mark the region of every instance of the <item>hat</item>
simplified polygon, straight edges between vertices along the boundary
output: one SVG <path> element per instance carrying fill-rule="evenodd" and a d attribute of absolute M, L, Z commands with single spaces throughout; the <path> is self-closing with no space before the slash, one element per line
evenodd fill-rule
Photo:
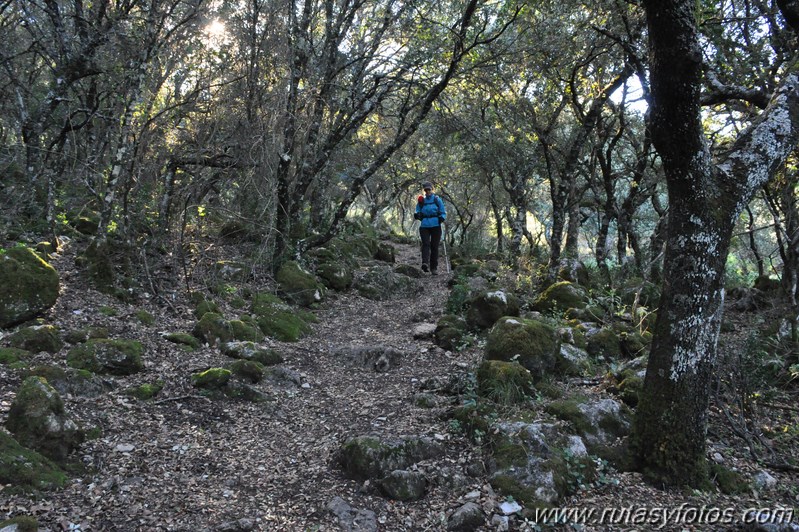
<path fill-rule="evenodd" d="M 426 181 L 422 183 L 422 187 L 424 190 L 429 189 L 433 190 L 433 186 L 431 182 L 427 181 Z"/>

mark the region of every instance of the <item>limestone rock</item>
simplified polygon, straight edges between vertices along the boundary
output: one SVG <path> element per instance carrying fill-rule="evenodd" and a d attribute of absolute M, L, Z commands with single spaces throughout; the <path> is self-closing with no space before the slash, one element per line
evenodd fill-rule
<path fill-rule="evenodd" d="M 143 347 L 141 343 L 137 341 L 117 339 L 95 339 L 72 348 L 67 355 L 67 363 L 73 368 L 85 370 L 95 373 L 105 373 L 115 375 L 129 375 L 134 374 L 144 369 L 144 364 L 142 359 Z"/>
<path fill-rule="evenodd" d="M 379 301 L 383 301 L 393 298 L 410 297 L 420 288 L 417 281 L 405 275 L 395 273 L 391 266 L 387 265 L 375 265 L 358 274 L 353 285 L 360 295 L 368 299 Z"/>
<path fill-rule="evenodd" d="M 323 286 L 312 273 L 304 269 L 295 261 L 288 261 L 281 266 L 276 274 L 276 279 L 283 294 L 292 302 L 298 305 L 308 307 L 315 303 L 321 302 L 324 298 L 325 290 Z"/>
<path fill-rule="evenodd" d="M 581 309 L 587 306 L 588 300 L 588 296 L 582 288 L 567 281 L 562 281 L 549 286 L 539 297 L 534 304 L 534 310 L 542 312 L 557 312 L 561 313 L 571 308 Z"/>
<path fill-rule="evenodd" d="M 382 439 L 374 436 L 361 436 L 348 439 L 344 443 L 339 453 L 339 461 L 345 473 L 350 477 L 358 480 L 377 479 L 387 477 L 392 471 L 406 469 L 412 465 L 426 459 L 436 458 L 444 452 L 439 443 L 427 437 L 413 437 Z"/>
<path fill-rule="evenodd" d="M 480 292 L 471 298 L 466 317 L 467 323 L 471 328 L 480 329 L 487 329 L 494 325 L 502 316 L 518 316 L 520 308 L 520 302 L 516 296 L 504 290 L 487 290 Z"/>
<path fill-rule="evenodd" d="M 344 532 L 377 532 L 378 528 L 376 516 L 373 511 L 365 509 L 356 509 L 352 507 L 340 497 L 336 496 L 328 503 L 327 508 L 330 512 L 338 518 L 339 524 Z"/>
<path fill-rule="evenodd" d="M 433 336 L 435 344 L 446 350 L 455 350 L 463 345 L 467 329 L 467 325 L 465 320 L 457 315 L 447 314 L 438 320 Z"/>
<path fill-rule="evenodd" d="M 377 372 L 384 372 L 399 366 L 405 355 L 402 351 L 391 347 L 383 346 L 351 346 L 338 349 L 334 354 L 337 358 L 344 361 L 349 365 L 370 369 L 372 369 Z"/>
<path fill-rule="evenodd" d="M 427 480 L 421 472 L 416 471 L 398 470 L 394 470 L 378 482 L 381 491 L 388 497 L 395 500 L 404 501 L 412 501 L 419 500 L 424 497 L 427 487 Z"/>
<path fill-rule="evenodd" d="M 457 532 L 472 532 L 485 524 L 485 515 L 481 507 L 477 504 L 473 502 L 467 502 L 462 506 L 455 510 L 449 518 L 447 525 L 447 530 Z"/>
<path fill-rule="evenodd" d="M 25 247 L 16 247 L 0 253 L 0 328 L 7 328 L 29 320 L 37 316 L 54 305 L 58 297 L 59 291 L 59 277 L 56 271 L 33 251 Z"/>
<path fill-rule="evenodd" d="M 75 422 L 66 414 L 63 402 L 58 392 L 41 377 L 32 376 L 27 378 L 20 387 L 11 406 L 6 425 L 9 430 L 21 444 L 34 449 L 57 462 L 65 461 L 70 452 L 83 442 L 84 436 L 83 432 Z"/>
<path fill-rule="evenodd" d="M 34 325 L 36 326 L 26 327 L 20 329 L 9 337 L 8 340 L 11 347 L 25 350 L 34 353 L 42 352 L 55 353 L 62 348 L 64 344 L 58 334 L 58 329 L 51 325 Z"/>
<path fill-rule="evenodd" d="M 541 321 L 509 317 L 503 317 L 497 322 L 488 335 L 485 350 L 485 359 L 509 361 L 515 360 L 529 371 L 536 382 L 555 368 L 556 358 L 559 353 L 559 340 L 553 327 Z"/>

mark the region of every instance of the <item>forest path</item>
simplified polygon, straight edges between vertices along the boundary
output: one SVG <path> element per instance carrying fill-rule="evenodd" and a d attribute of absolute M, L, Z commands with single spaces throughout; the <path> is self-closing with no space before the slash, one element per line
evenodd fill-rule
<path fill-rule="evenodd" d="M 177 303 L 180 315 L 148 301 L 129 305 L 89 289 L 72 263 L 74 257 L 66 253 L 53 259 L 62 276 L 63 294 L 47 319 L 63 331 L 104 326 L 112 337 L 137 339 L 145 345 L 146 371 L 129 377 L 103 377 L 106 388 L 99 393 L 64 395 L 67 409 L 87 427 L 97 427 L 102 436 L 84 443 L 78 453 L 87 470 L 72 476 L 65 489 L 32 496 L 16 494 L 0 497 L 0 515 L 35 515 L 43 530 L 193 530 L 340 530 L 340 523 L 326 506 L 335 497 L 341 497 L 355 508 L 375 511 L 380 530 L 439 530 L 446 527 L 446 516 L 462 503 L 458 496 L 481 488 L 485 479 L 471 478 L 456 490 L 435 484 L 436 472 L 448 467 L 462 474 L 467 464 L 479 461 L 479 451 L 461 437 L 451 434 L 444 414 L 450 403 L 445 396 L 435 408 L 416 407 L 414 398 L 426 380 L 466 372 L 478 355 L 475 349 L 451 354 L 435 346 L 430 339 L 415 340 L 412 331 L 420 322 L 436 323 L 448 298 L 447 275 L 424 275 L 415 291 L 384 301 L 367 300 L 353 291 L 331 294 L 316 313 L 312 334 L 296 343 L 271 342 L 286 360 L 281 366 L 297 383 L 263 381 L 254 387 L 274 400 L 264 403 L 202 397 L 190 386 L 190 373 L 209 367 L 222 366 L 232 361 L 211 346 L 187 352 L 161 338 L 164 332 L 191 331 L 194 321 L 189 308 Z M 445 456 L 417 466 L 433 480 L 424 499 L 414 502 L 394 502 L 378 494 L 374 486 L 345 478 L 335 458 L 345 439 L 361 435 L 433 437 L 444 444 Z M 383 372 L 349 363 L 337 353 L 353 346 L 391 347 L 404 353 L 398 366 Z M 153 401 L 138 401 L 124 393 L 128 387 L 163 379 L 165 388 Z M 0 375 L 0 416 L 5 414 L 22 377 L 10 372 Z M 418 245 L 392 243 L 396 250 L 397 264 L 419 265 Z M 32 363 L 65 366 L 66 345 L 62 353 L 38 353 Z M 140 324 L 134 315 L 143 307 L 157 317 L 155 325 Z M 235 317 L 236 309 L 224 309 L 226 317 Z"/>

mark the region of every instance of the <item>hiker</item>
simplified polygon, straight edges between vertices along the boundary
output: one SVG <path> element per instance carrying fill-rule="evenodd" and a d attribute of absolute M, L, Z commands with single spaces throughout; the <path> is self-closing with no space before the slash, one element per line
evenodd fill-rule
<path fill-rule="evenodd" d="M 421 221 L 419 230 L 421 239 L 422 271 L 437 275 L 438 271 L 439 246 L 442 236 L 442 225 L 446 218 L 446 211 L 443 201 L 433 193 L 433 187 L 431 182 L 427 181 L 421 184 L 425 194 L 418 197 L 414 218 Z"/>

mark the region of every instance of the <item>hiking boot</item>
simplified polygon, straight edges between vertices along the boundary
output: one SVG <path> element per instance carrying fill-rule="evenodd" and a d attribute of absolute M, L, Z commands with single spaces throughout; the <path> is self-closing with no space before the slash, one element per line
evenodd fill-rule
<path fill-rule="evenodd" d="M 427 272 L 429 271 L 429 267 L 428 264 L 422 264 L 422 270 L 423 272 Z"/>

